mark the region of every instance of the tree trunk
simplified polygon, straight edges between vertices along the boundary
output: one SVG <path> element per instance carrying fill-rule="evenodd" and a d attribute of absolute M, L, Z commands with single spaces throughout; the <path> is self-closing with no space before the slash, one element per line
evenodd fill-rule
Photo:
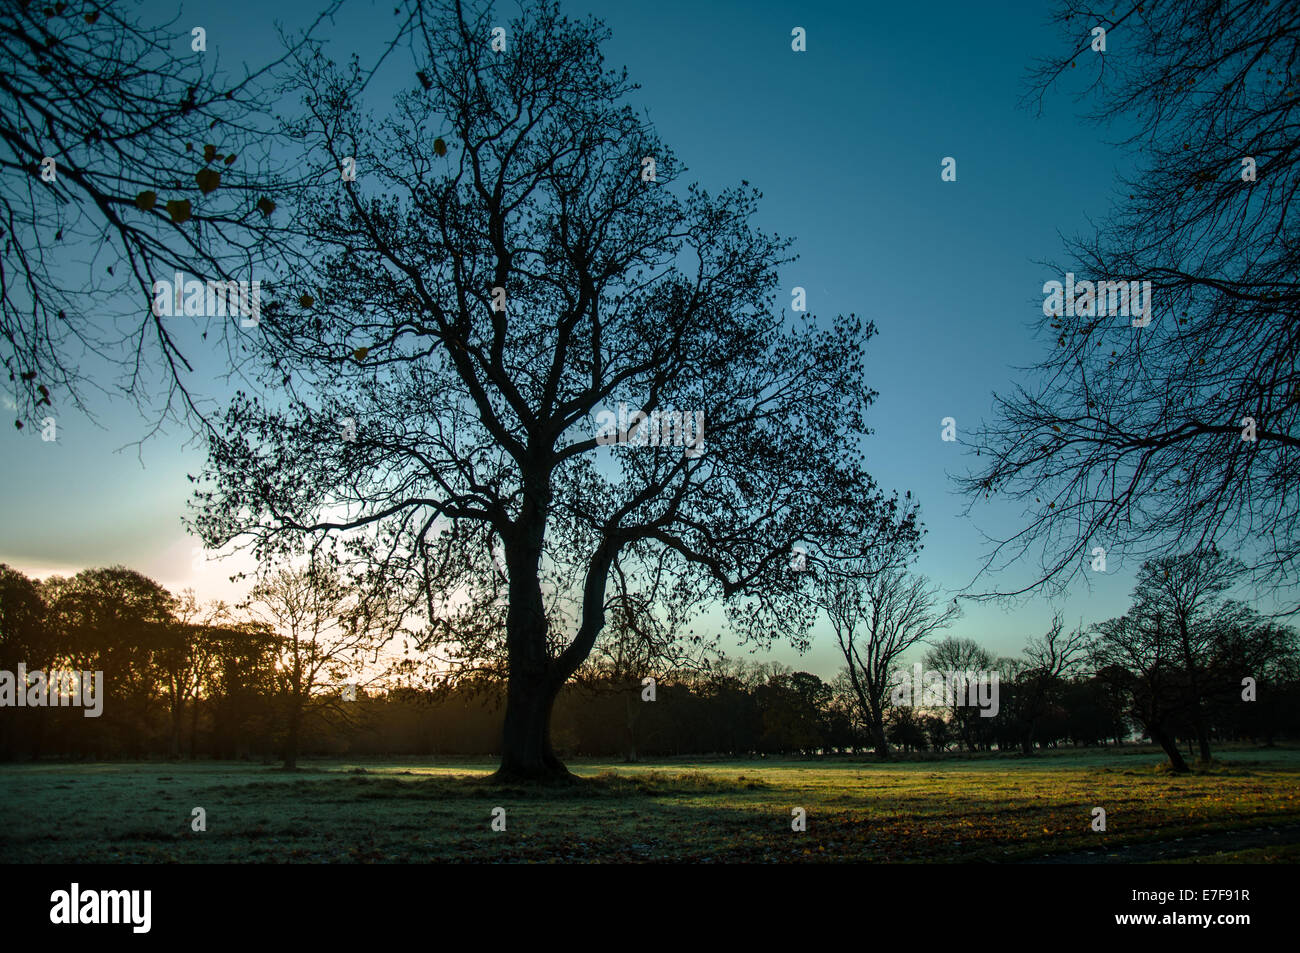
<path fill-rule="evenodd" d="M 1033 735 L 1032 726 L 1025 734 L 1022 739 L 1021 746 L 1021 753 L 1025 756 L 1032 756 L 1034 752 L 1032 735 Z"/>
<path fill-rule="evenodd" d="M 870 695 L 860 680 L 852 659 L 850 656 L 848 670 L 852 687 L 858 701 L 865 722 L 871 734 L 875 753 L 881 760 L 889 760 L 892 753 L 886 737 L 883 721 L 883 691 L 872 691 Z"/>
<path fill-rule="evenodd" d="M 1176 740 L 1159 726 L 1152 726 L 1148 728 L 1148 732 L 1164 751 L 1168 757 L 1172 768 L 1175 772 L 1180 774 L 1190 772 L 1188 766 L 1177 746 Z"/>
<path fill-rule="evenodd" d="M 170 758 L 177 759 L 181 758 L 181 742 L 183 730 L 184 712 L 184 704 L 182 700 L 178 699 L 173 701 L 171 716 L 171 734 L 169 748 Z"/>
<path fill-rule="evenodd" d="M 509 674 L 500 766 L 492 778 L 497 781 L 546 781 L 572 778 L 567 769 L 554 753 L 550 738 L 550 724 L 553 707 L 559 688 L 543 669 L 512 665 Z"/>
<path fill-rule="evenodd" d="M 283 753 L 283 769 L 288 770 L 296 770 L 299 751 L 301 718 L 301 706 L 295 698 L 291 705 L 288 730 L 286 736 Z"/>
<path fill-rule="evenodd" d="M 1199 748 L 1199 761 L 1204 764 L 1210 763 L 1212 759 L 1208 734 L 1208 730 L 1205 724 L 1203 713 L 1198 717 L 1197 730 L 1197 737 Z"/>
<path fill-rule="evenodd" d="M 508 680 L 500 766 L 492 778 L 499 782 L 567 780 L 572 777 L 553 752 L 550 738 L 551 718 L 555 700 L 567 676 L 547 655 L 546 638 L 548 624 L 536 571 L 540 549 L 507 546 L 507 561 L 510 571 L 510 605 L 507 618 Z"/>
<path fill-rule="evenodd" d="M 875 753 L 881 760 L 890 760 L 892 752 L 887 740 L 882 717 L 879 716 L 873 711 L 870 723 L 874 737 Z"/>
<path fill-rule="evenodd" d="M 547 638 L 549 627 L 538 573 L 545 536 L 547 510 L 550 503 L 549 468 L 524 474 L 524 502 L 513 532 L 504 539 L 509 598 L 506 626 L 508 665 L 507 699 L 503 730 L 501 764 L 491 779 L 498 782 L 533 781 L 573 781 L 573 777 L 553 751 L 550 734 L 553 705 L 562 687 L 589 654 L 604 623 L 604 599 L 608 572 L 620 543 L 607 537 L 592 557 L 585 583 L 580 625 L 572 642 L 553 660 L 548 654 Z"/>

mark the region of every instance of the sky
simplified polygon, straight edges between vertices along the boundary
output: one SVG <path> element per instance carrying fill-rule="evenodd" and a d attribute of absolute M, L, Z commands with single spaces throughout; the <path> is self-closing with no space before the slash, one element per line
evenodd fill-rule
<path fill-rule="evenodd" d="M 756 225 L 793 238 L 799 259 L 782 270 L 783 294 L 802 286 L 813 314 L 855 313 L 876 323 L 879 334 L 869 347 L 868 382 L 880 395 L 867 417 L 875 432 L 866 445 L 868 465 L 881 486 L 917 496 L 929 534 L 916 569 L 950 592 L 967 587 L 983 563 L 984 537 L 1013 529 L 1016 513 L 991 509 L 967 518 L 949 477 L 968 468 L 961 445 L 940 440 L 942 418 L 955 417 L 959 436 L 990 414 L 993 392 L 1006 392 L 1046 350 L 1030 331 L 1042 307 L 1044 281 L 1061 278 L 1039 262 L 1063 258 L 1063 238 L 1104 219 L 1132 157 L 1114 144 L 1120 132 L 1084 123 L 1081 104 L 1065 92 L 1048 97 L 1041 115 L 1021 104 L 1031 64 L 1069 43 L 1047 21 L 1048 4 L 1041 2 L 896 4 L 691 0 L 601 3 L 565 1 L 566 14 L 598 14 L 614 32 L 605 57 L 642 86 L 634 99 L 689 170 L 683 177 L 715 192 L 745 179 L 764 192 Z M 244 590 L 227 579 L 245 564 L 207 561 L 181 524 L 191 486 L 185 476 L 203 468 L 203 449 L 177 426 L 140 442 L 149 425 L 128 402 L 105 397 L 95 404 L 96 422 L 56 406 L 57 441 L 0 427 L 0 561 L 37 575 L 119 563 L 138 569 L 174 591 L 193 586 L 200 598 L 237 599 Z M 1136 567 L 1110 562 L 1108 571 L 1054 603 L 1040 596 L 1011 605 L 969 602 L 949 634 L 976 639 L 998 654 L 1015 654 L 1061 610 L 1068 625 L 1098 621 L 1124 612 Z M 206 28 L 209 50 L 228 66 L 261 61 L 275 54 L 275 22 L 301 28 L 317 11 L 321 2 L 225 0 L 180 6 L 177 42 L 188 46 L 189 24 Z M 389 3 L 351 0 L 326 32 L 336 55 L 374 52 L 397 21 Z M 787 647 L 764 657 L 829 677 L 841 666 L 832 637 L 823 629 L 803 658 Z M 224 394 L 223 365 L 199 362 L 189 382 L 206 394 Z M 975 589 L 1011 589 L 1035 568 L 1028 565 L 980 582 Z M 178 6 L 149 0 L 140 5 L 142 20 L 172 21 Z M 956 182 L 941 181 L 943 158 L 956 159 Z M 791 50 L 793 28 L 806 30 L 806 52 Z"/>

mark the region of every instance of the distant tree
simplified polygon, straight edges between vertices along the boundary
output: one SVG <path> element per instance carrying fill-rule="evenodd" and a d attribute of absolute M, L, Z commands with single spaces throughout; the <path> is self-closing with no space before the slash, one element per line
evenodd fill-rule
<path fill-rule="evenodd" d="M 826 739 L 824 714 L 831 697 L 831 689 L 816 676 L 806 672 L 781 672 L 772 675 L 766 683 L 756 688 L 755 697 L 763 720 L 762 749 L 772 753 L 812 753 L 824 747 Z"/>
<path fill-rule="evenodd" d="M 284 768 L 296 769 L 305 720 L 319 716 L 348 721 L 347 711 L 338 704 L 347 680 L 356 677 L 367 660 L 375 662 L 380 647 L 394 634 L 395 622 L 379 602 L 369 601 L 341 576 L 337 566 L 321 555 L 302 568 L 283 567 L 267 575 L 253 587 L 245 607 L 257 620 L 273 628 L 280 635 L 277 679 L 285 717 L 283 749 Z"/>
<path fill-rule="evenodd" d="M 831 694 L 824 711 L 827 741 L 831 749 L 838 752 L 856 752 L 862 743 L 861 721 L 858 711 L 858 705 L 845 671 L 841 670 L 829 684 Z"/>
<path fill-rule="evenodd" d="M 927 713 L 920 718 L 920 725 L 932 750 L 936 752 L 942 752 L 946 750 L 952 739 L 952 726 L 945 714 Z"/>
<path fill-rule="evenodd" d="M 1279 737 L 1295 737 L 1300 729 L 1300 638 L 1294 629 L 1243 612 L 1241 617 L 1224 626 L 1215 665 L 1216 675 L 1212 682 L 1218 689 L 1211 701 L 1215 722 L 1233 733 L 1233 737 L 1249 737 L 1271 745 Z M 1247 703 L 1243 697 L 1246 677 L 1254 679 L 1255 701 Z"/>
<path fill-rule="evenodd" d="M 734 754 L 746 754 L 759 750 L 759 740 L 763 730 L 762 715 L 755 693 L 770 675 L 756 664 L 727 658 L 712 660 L 691 680 L 701 704 L 695 706 L 689 726 L 689 737 L 702 737 L 712 739 L 704 748 Z"/>
<path fill-rule="evenodd" d="M 52 641 L 46 618 L 46 608 L 37 582 L 5 564 L 0 564 L 0 670 L 15 671 L 17 663 L 22 662 L 33 668 L 43 668 L 55 655 L 57 649 Z"/>
<path fill-rule="evenodd" d="M 231 621 L 227 607 L 219 602 L 204 606 L 199 603 L 192 589 L 185 589 L 176 601 L 171 624 L 162 632 L 155 659 L 159 672 L 160 689 L 168 709 L 170 725 L 169 752 L 172 758 L 180 757 L 185 717 L 188 712 L 191 716 L 191 734 L 196 723 L 198 700 L 204 683 L 210 675 L 216 662 L 220 643 L 213 630 L 222 624 Z"/>
<path fill-rule="evenodd" d="M 158 583 L 136 571 L 120 566 L 85 570 L 70 578 L 49 577 L 41 587 L 61 651 L 60 659 L 80 671 L 104 671 L 104 701 L 102 714 L 93 729 L 111 728 L 115 741 L 138 755 L 147 744 L 160 692 L 159 653 L 174 622 L 175 597 Z"/>
<path fill-rule="evenodd" d="M 1188 687 L 1187 711 L 1197 737 L 1200 761 L 1208 763 L 1211 759 L 1208 719 L 1205 709 L 1209 669 L 1222 624 L 1214 616 L 1223 609 L 1223 597 L 1240 571 L 1240 563 L 1225 557 L 1213 548 L 1152 559 L 1141 566 L 1133 598 L 1143 615 L 1158 615 L 1175 635 L 1179 660 Z"/>
<path fill-rule="evenodd" d="M 257 747 L 263 747 L 284 729 L 274 704 L 281 690 L 277 665 L 281 658 L 282 639 L 268 623 L 244 620 L 214 627 L 205 634 L 215 646 L 215 663 L 203 686 L 204 697 L 211 714 L 212 748 L 221 757 L 246 757 Z"/>
<path fill-rule="evenodd" d="M 1031 755 L 1034 749 L 1035 731 L 1039 723 L 1058 702 L 1067 679 L 1077 672 L 1086 659 L 1089 648 L 1088 633 L 1082 627 L 1069 633 L 1065 631 L 1062 619 L 1058 613 L 1045 636 L 1030 640 L 1023 652 L 1024 664 L 1017 676 L 1016 683 L 1020 697 L 1019 712 L 1024 729 L 1021 744 L 1021 754 Z"/>
<path fill-rule="evenodd" d="M 890 690 L 899 660 L 910 648 L 923 643 L 950 624 L 960 613 L 954 601 L 940 606 L 940 593 L 924 577 L 912 575 L 900 565 L 869 560 L 848 564 L 846 571 L 825 574 L 819 601 L 826 614 L 845 661 L 848 676 L 879 757 L 888 758 L 890 753 L 884 718 L 890 705 Z"/>
<path fill-rule="evenodd" d="M 44 669 L 59 653 L 53 637 L 54 632 L 47 623 L 47 610 L 38 583 L 8 565 L 0 564 L 0 670 L 16 674 L 18 663 L 24 663 L 31 669 Z M 30 734 L 29 719 L 22 719 L 18 712 L 7 710 L 0 717 L 0 759 L 12 759 L 22 746 L 25 734 Z"/>
<path fill-rule="evenodd" d="M 795 671 L 789 677 L 790 688 L 801 701 L 801 707 L 806 717 L 812 724 L 815 743 L 809 747 L 819 753 L 824 753 L 830 746 L 831 726 L 829 716 L 833 695 L 832 687 L 815 674 L 803 671 Z"/>
<path fill-rule="evenodd" d="M 987 672 L 993 669 L 995 656 L 971 639 L 948 636 L 935 643 L 926 654 L 924 660 L 926 667 L 931 670 L 961 672 Z M 975 750 L 976 744 L 974 728 L 980 717 L 978 710 L 962 703 L 962 699 L 954 698 L 949 709 L 949 720 L 959 739 L 971 751 Z"/>
<path fill-rule="evenodd" d="M 1072 679 L 1064 687 L 1061 694 L 1061 706 L 1065 712 L 1064 731 L 1076 744 L 1093 745 L 1122 742 L 1128 732 L 1125 700 L 1111 682 L 1097 675 L 1087 675 Z"/>
<path fill-rule="evenodd" d="M 1252 737 L 1261 734 L 1270 739 L 1285 727 L 1286 717 L 1279 709 L 1300 658 L 1297 631 L 1237 601 L 1227 601 L 1215 607 L 1205 623 L 1210 631 L 1210 643 L 1201 661 L 1197 688 L 1202 702 L 1200 718 L 1208 733 L 1211 728 L 1227 732 L 1227 737 L 1237 737 L 1242 725 L 1250 723 Z M 1243 696 L 1244 679 L 1250 677 L 1255 683 L 1255 702 L 1246 702 Z"/>
<path fill-rule="evenodd" d="M 1092 664 L 1098 674 L 1123 692 L 1128 704 L 1129 712 L 1150 738 L 1164 750 L 1175 773 L 1185 773 L 1190 770 L 1177 746 L 1175 728 L 1186 709 L 1186 690 L 1179 664 L 1180 650 L 1176 633 L 1161 616 L 1144 612 L 1136 605 L 1128 614 L 1098 624 L 1095 628 L 1096 637 L 1092 649 Z"/>
<path fill-rule="evenodd" d="M 896 706 L 889 709 L 885 719 L 884 726 L 889 741 L 900 747 L 906 752 L 924 750 L 928 743 L 926 732 L 922 722 L 922 714 L 913 706 Z"/>
<path fill-rule="evenodd" d="M 1110 7 L 1071 1 L 1058 4 L 1056 19 L 1069 46 L 1041 66 L 1033 82 L 1036 101 L 1060 80 L 1090 77 L 1096 104 L 1092 117 L 1129 142 L 1141 160 L 1098 234 L 1070 242 L 1071 266 L 1080 280 L 1152 282 L 1152 322 L 1136 328 L 1130 316 L 1069 313 L 1046 314 L 1039 329 L 1051 349 L 1024 386 L 998 399 L 996 417 L 971 439 L 983 463 L 960 483 L 973 501 L 1006 496 L 1029 507 L 1029 523 L 998 539 L 989 559 L 993 568 L 1023 555 L 1040 560 L 1029 588 L 1052 579 L 1064 584 L 1085 568 L 1096 545 L 1133 556 L 1152 557 L 1215 544 L 1246 559 L 1256 581 L 1286 588 L 1296 579 L 1300 544 L 1300 338 L 1296 333 L 1300 294 L 1300 81 L 1295 66 L 1300 47 L 1300 26 L 1291 3 L 1243 4 L 1209 0 L 1160 0 Z M 1095 26 L 1107 29 L 1108 54 L 1090 50 Z"/>

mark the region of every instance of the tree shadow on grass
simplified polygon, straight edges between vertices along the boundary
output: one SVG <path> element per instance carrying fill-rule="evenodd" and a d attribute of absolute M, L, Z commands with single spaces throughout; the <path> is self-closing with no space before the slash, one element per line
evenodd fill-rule
<path fill-rule="evenodd" d="M 484 798 L 569 801 L 740 793 L 772 789 L 767 782 L 743 775 L 727 776 L 699 771 L 669 772 L 660 771 L 625 774 L 608 770 L 594 776 L 575 775 L 563 785 L 552 782 L 496 782 L 488 775 L 373 775 L 354 769 L 347 772 L 296 778 L 292 780 L 254 781 L 237 785 L 224 785 L 211 789 L 216 796 L 252 796 L 272 792 L 280 796 L 331 801 L 410 799 L 440 801 Z"/>

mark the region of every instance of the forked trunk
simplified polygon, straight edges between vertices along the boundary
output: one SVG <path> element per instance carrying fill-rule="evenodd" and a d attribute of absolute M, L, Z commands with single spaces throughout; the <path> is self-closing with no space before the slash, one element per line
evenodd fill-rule
<path fill-rule="evenodd" d="M 562 687 L 589 653 L 604 621 L 603 599 L 607 574 L 615 549 L 607 540 L 595 553 L 585 586 L 581 624 L 572 643 L 556 658 L 549 657 L 547 645 L 549 626 L 538 573 L 545 533 L 546 510 L 550 497 L 548 474 L 533 473 L 524 481 L 529 488 L 514 536 L 505 541 L 505 557 L 509 588 L 509 606 L 506 623 L 508 666 L 507 694 L 500 767 L 491 779 L 500 782 L 530 781 L 557 782 L 573 781 L 572 775 L 554 753 L 551 742 L 551 720 L 554 703 Z"/>

